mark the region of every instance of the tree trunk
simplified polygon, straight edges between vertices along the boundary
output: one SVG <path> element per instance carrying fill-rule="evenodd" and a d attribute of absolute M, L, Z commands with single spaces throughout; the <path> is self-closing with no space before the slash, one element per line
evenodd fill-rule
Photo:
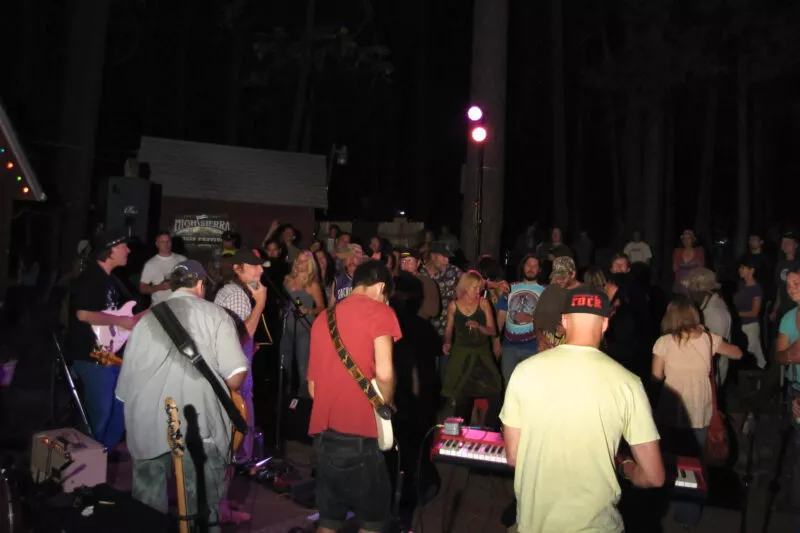
<path fill-rule="evenodd" d="M 613 195 L 614 237 L 615 244 L 621 247 L 625 244 L 625 204 L 623 192 L 623 179 L 620 162 L 620 152 L 619 141 L 617 133 L 616 114 L 612 111 L 607 118 L 609 134 L 607 138 L 609 145 L 609 156 L 611 168 Z"/>
<path fill-rule="evenodd" d="M 644 232 L 648 237 L 650 246 L 655 250 L 659 250 L 662 238 L 664 202 L 662 196 L 663 189 L 664 157 L 665 148 L 664 139 L 664 105 L 660 101 L 651 105 L 645 113 L 645 122 L 643 147 L 642 182 L 644 186 L 642 201 L 637 203 L 644 205 L 643 221 Z"/>
<path fill-rule="evenodd" d="M 698 189 L 698 201 L 694 227 L 696 233 L 707 238 L 710 237 L 711 214 L 712 204 L 711 200 L 716 158 L 716 132 L 718 119 L 719 99 L 720 88 L 717 83 L 712 82 L 712 85 L 708 88 L 702 152 L 701 160 L 700 179 Z"/>
<path fill-rule="evenodd" d="M 56 158 L 54 175 L 62 177 L 57 181 L 61 198 L 66 210 L 62 226 L 64 228 L 60 262 L 63 269 L 69 269 L 77 242 L 86 235 L 89 203 L 92 191 L 95 145 L 99 106 L 102 93 L 107 25 L 110 1 L 106 0 L 76 0 L 69 4 L 71 12 L 63 89 L 62 110 L 59 134 L 60 148 Z"/>
<path fill-rule="evenodd" d="M 625 119 L 623 144 L 624 160 L 624 174 L 626 203 L 626 235 L 630 234 L 633 229 L 641 228 L 642 182 L 642 111 L 635 102 L 630 102 L 627 109 Z M 650 235 L 645 235 L 650 239 Z"/>
<path fill-rule="evenodd" d="M 573 191 L 582 191 L 581 182 L 583 174 L 584 149 L 585 145 L 584 140 L 584 122 L 583 111 L 579 110 L 576 124 L 575 139 L 573 158 L 573 167 L 571 185 Z M 571 202 L 570 211 L 571 215 L 570 220 L 570 226 L 573 236 L 577 236 L 580 231 L 584 229 L 582 225 L 583 221 L 581 215 L 581 201 L 582 195 L 578 194 L 574 194 L 570 195 Z"/>
<path fill-rule="evenodd" d="M 289 138 L 287 148 L 288 151 L 297 151 L 300 146 L 304 112 L 306 111 L 309 82 L 313 65 L 313 44 L 316 0 L 308 0 L 306 11 L 305 29 L 303 38 L 302 49 L 302 60 L 300 76 L 296 90 L 294 108 Z"/>
<path fill-rule="evenodd" d="M 415 52 L 416 72 L 414 79 L 414 108 L 413 161 L 412 165 L 413 172 L 412 185 L 414 210 L 411 215 L 415 220 L 429 221 L 431 214 L 431 204 L 432 192 L 437 191 L 432 186 L 429 178 L 430 130 L 430 117 L 428 111 L 428 103 L 430 98 L 429 65 L 429 58 L 430 4 L 428 0 L 418 0 L 415 11 L 418 15 L 415 19 L 417 25 L 417 39 Z"/>
<path fill-rule="evenodd" d="M 754 224 L 754 228 L 762 232 L 766 229 L 767 218 L 772 212 L 773 180 L 769 179 L 768 152 L 770 144 L 767 136 L 766 107 L 762 96 L 754 101 L 753 118 L 754 131 L 753 136 L 753 158 Z"/>
<path fill-rule="evenodd" d="M 737 130 L 738 152 L 736 233 L 735 238 L 734 250 L 737 258 L 744 253 L 750 229 L 750 182 L 748 128 L 748 91 L 746 75 L 746 69 L 743 57 L 740 56 L 738 74 L 737 101 Z"/>
<path fill-rule="evenodd" d="M 660 257 L 656 256 L 650 263 L 654 266 L 653 279 L 660 280 L 667 287 L 674 277 L 671 269 L 671 261 L 677 230 L 675 226 L 675 208 L 676 203 L 675 180 L 675 113 L 673 107 L 668 107 L 664 128 L 665 144 L 664 165 L 664 182 L 662 203 L 665 207 L 663 228 L 661 232 L 663 245 L 659 248 L 651 247 L 655 254 L 661 253 Z M 659 268 L 661 272 L 657 272 Z"/>
<path fill-rule="evenodd" d="M 552 95 L 552 119 L 553 183 L 555 216 L 554 225 L 564 228 L 569 219 L 567 201 L 565 128 L 564 60 L 562 0 L 551 0 L 551 29 Z"/>
<path fill-rule="evenodd" d="M 482 237 L 479 246 L 480 253 L 487 253 L 499 257 L 503 216 L 505 145 L 505 133 L 507 60 L 508 0 L 475 0 L 473 30 L 473 47 L 471 89 L 471 101 L 484 110 L 488 136 L 485 146 L 482 213 L 483 217 Z M 474 259 L 476 245 L 474 204 L 477 190 L 478 149 L 470 140 L 469 145 L 466 170 L 464 174 L 462 225 L 462 247 L 467 256 Z"/>

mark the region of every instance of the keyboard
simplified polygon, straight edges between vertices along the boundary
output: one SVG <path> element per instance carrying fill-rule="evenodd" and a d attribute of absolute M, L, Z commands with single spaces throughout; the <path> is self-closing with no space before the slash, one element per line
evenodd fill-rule
<path fill-rule="evenodd" d="M 697 457 L 676 456 L 666 458 L 665 463 L 667 475 L 667 484 L 672 486 L 673 495 L 678 498 L 701 499 L 706 499 L 708 488 L 702 465 Z"/>
<path fill-rule="evenodd" d="M 471 428 L 462 428 L 459 436 L 444 435 L 444 429 L 440 429 L 435 435 L 431 451 L 431 457 L 432 461 L 445 462 L 470 467 L 484 468 L 506 472 L 513 472 L 513 467 L 508 465 L 503 438 L 500 433 Z"/>

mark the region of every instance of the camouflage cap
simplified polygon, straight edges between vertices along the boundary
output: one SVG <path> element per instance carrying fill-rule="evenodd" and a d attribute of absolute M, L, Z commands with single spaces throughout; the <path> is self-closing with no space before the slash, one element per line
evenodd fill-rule
<path fill-rule="evenodd" d="M 565 256 L 554 258 L 551 271 L 550 279 L 561 279 L 569 277 L 572 274 L 576 273 L 577 269 L 574 261 L 571 257 Z"/>
<path fill-rule="evenodd" d="M 690 271 L 687 276 L 682 282 L 689 292 L 707 292 L 717 290 L 721 287 L 717 280 L 715 272 L 706 268 L 695 268 Z"/>

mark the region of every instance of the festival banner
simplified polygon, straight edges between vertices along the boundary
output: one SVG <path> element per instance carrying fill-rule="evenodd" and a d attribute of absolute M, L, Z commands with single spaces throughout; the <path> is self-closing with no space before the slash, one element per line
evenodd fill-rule
<path fill-rule="evenodd" d="M 201 215 L 180 215 L 175 217 L 172 228 L 173 237 L 182 239 L 187 251 L 197 250 L 218 249 L 221 245 L 223 232 L 232 230 L 232 225 L 226 215 Z"/>

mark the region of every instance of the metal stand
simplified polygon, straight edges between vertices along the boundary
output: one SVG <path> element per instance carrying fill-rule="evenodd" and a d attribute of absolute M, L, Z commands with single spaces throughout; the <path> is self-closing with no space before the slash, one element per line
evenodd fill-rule
<path fill-rule="evenodd" d="M 475 252 L 474 261 L 477 263 L 480 257 L 481 248 L 482 226 L 482 193 L 484 173 L 484 148 L 483 143 L 480 143 L 478 149 L 478 175 L 475 206 L 476 214 L 476 224 L 475 229 L 476 233 L 475 240 Z"/>
<path fill-rule="evenodd" d="M 56 357 L 53 363 L 53 368 L 51 374 L 51 408 L 52 422 L 56 424 L 56 397 L 55 384 L 58 372 L 61 371 L 67 383 L 80 415 L 83 427 L 82 429 L 86 435 L 91 436 L 92 432 L 87 416 L 81 401 L 69 368 L 64 357 L 57 334 L 53 332 L 53 340 L 56 350 Z"/>
<path fill-rule="evenodd" d="M 274 451 L 278 452 L 282 452 L 281 431 L 282 416 L 284 395 L 284 372 L 285 368 L 283 351 L 278 345 L 278 387 L 276 403 L 276 412 Z M 269 277 L 265 277 L 270 287 L 284 304 L 290 308 L 295 317 L 295 327 L 293 332 L 292 349 L 293 358 L 296 358 L 297 333 L 297 323 L 303 323 L 310 330 L 312 325 L 306 316 L 301 312 L 297 303 L 287 296 L 283 287 L 278 287 Z M 284 335 L 288 322 L 288 313 L 284 320 Z"/>

